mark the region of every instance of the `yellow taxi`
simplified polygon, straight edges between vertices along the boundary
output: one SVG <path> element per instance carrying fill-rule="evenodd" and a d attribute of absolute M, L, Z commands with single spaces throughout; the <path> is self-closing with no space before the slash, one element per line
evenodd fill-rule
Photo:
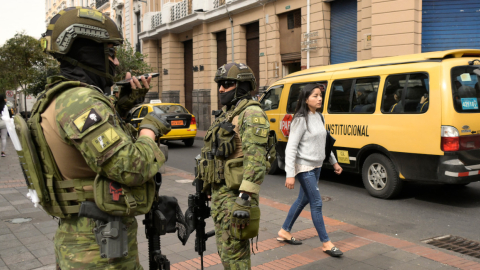
<path fill-rule="evenodd" d="M 196 120 L 194 115 L 189 112 L 186 108 L 179 104 L 175 103 L 162 103 L 161 100 L 151 100 L 149 104 L 142 104 L 133 109 L 131 123 L 134 127 L 138 129 L 139 124 L 148 113 L 154 111 L 158 114 L 165 114 L 171 126 L 171 131 L 166 135 L 160 138 L 160 140 L 182 140 L 186 146 L 193 146 L 197 131 Z"/>

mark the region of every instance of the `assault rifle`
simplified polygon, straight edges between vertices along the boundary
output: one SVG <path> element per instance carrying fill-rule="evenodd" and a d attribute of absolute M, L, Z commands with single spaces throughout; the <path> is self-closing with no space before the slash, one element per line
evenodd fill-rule
<path fill-rule="evenodd" d="M 154 178 L 155 186 L 155 194 L 156 198 L 149 212 L 145 216 L 143 223 L 145 226 L 145 231 L 148 242 L 149 266 L 149 270 L 170 270 L 170 261 L 161 253 L 160 236 L 167 233 L 166 227 L 167 225 L 167 221 L 163 213 L 159 210 L 158 197 L 159 190 L 162 183 L 162 177 L 160 173 L 157 173 Z"/>
<path fill-rule="evenodd" d="M 210 218 L 210 209 L 208 201 L 209 201 L 207 194 L 202 193 L 203 185 L 203 181 L 199 179 L 197 171 L 200 156 L 196 156 L 196 162 L 197 166 L 195 168 L 195 179 L 193 183 L 196 187 L 196 194 L 190 194 L 188 198 L 188 209 L 185 215 L 185 219 L 186 218 L 191 227 L 191 232 L 196 231 L 195 244 L 195 251 L 200 255 L 201 263 L 201 269 L 203 270 L 203 254 L 206 249 L 206 241 L 211 237 L 215 235 L 215 231 L 213 230 L 205 233 L 205 225 L 206 227 L 205 219 Z"/>

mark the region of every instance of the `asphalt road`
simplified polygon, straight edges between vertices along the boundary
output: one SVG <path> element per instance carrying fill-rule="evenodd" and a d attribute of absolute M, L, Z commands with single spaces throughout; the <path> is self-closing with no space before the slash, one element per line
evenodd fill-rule
<path fill-rule="evenodd" d="M 344 173 L 340 176 L 335 175 L 332 171 L 325 169 L 320 176 L 319 186 L 321 195 L 332 199 L 324 202 L 323 215 L 374 231 L 417 243 L 428 238 L 446 235 L 454 235 L 464 237 L 471 240 L 480 241 L 480 182 L 472 183 L 465 187 L 453 188 L 449 186 L 412 183 L 407 183 L 399 197 L 393 200 L 384 200 L 371 197 L 363 187 L 361 176 L 356 174 Z M 168 143 L 169 149 L 169 157 L 167 165 L 193 173 L 194 167 L 194 157 L 199 154 L 202 146 L 202 140 L 196 140 L 192 147 L 185 147 L 181 141 Z M 291 205 L 297 197 L 299 186 L 297 182 L 294 190 L 289 190 L 284 187 L 285 175 L 267 175 L 262 185 L 261 196 Z"/>

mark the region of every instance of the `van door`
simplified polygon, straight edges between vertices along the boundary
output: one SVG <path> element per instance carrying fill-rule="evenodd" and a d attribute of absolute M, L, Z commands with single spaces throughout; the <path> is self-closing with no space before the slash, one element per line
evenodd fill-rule
<path fill-rule="evenodd" d="M 442 125 L 453 126 L 458 132 L 459 137 L 457 145 L 458 149 L 445 149 L 443 150 L 457 151 L 460 160 L 467 166 L 480 165 L 480 109 L 479 105 L 480 95 L 480 89 L 479 85 L 480 77 L 480 66 L 468 65 L 470 66 L 456 66 L 451 69 L 451 94 L 452 98 L 451 103 L 447 105 L 449 109 L 443 111 L 451 115 L 445 115 Z M 444 98 L 450 100 L 449 96 Z M 451 109 L 453 104 L 453 109 Z"/>

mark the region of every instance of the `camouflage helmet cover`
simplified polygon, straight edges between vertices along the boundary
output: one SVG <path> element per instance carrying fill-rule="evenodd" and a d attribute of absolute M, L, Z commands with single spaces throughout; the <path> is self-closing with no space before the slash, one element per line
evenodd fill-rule
<path fill-rule="evenodd" d="M 99 43 L 112 43 L 115 45 L 119 45 L 123 43 L 123 38 L 117 26 L 112 19 L 100 12 L 91 8 L 79 7 L 72 7 L 60 11 L 57 15 L 52 18 L 45 34 L 41 40 L 41 44 L 44 51 L 53 55 L 59 54 L 64 55 L 68 53 L 75 39 L 82 38 L 89 39 Z"/>
<path fill-rule="evenodd" d="M 224 80 L 246 81 L 251 83 L 251 91 L 256 90 L 256 80 L 254 75 L 252 69 L 243 63 L 239 63 L 233 62 L 234 63 L 229 63 L 222 66 L 218 69 L 215 75 L 214 81 L 218 83 L 219 81 Z"/>

